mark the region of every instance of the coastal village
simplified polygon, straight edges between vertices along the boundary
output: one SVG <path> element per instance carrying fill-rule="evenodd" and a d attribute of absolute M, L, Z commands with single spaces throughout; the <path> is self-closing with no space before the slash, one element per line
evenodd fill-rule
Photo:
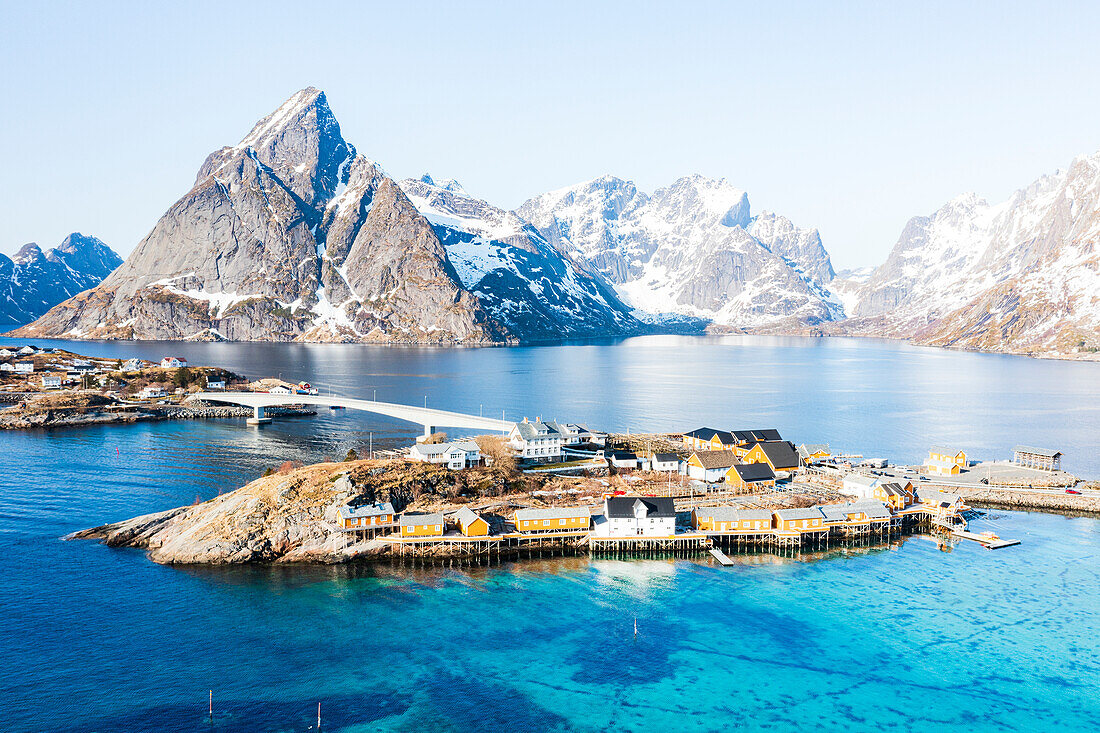
<path fill-rule="evenodd" d="M 1080 496 L 1076 477 L 1061 471 L 1061 453 L 1056 449 L 1016 446 L 1009 461 L 977 462 L 955 446 L 931 446 L 920 466 L 891 466 L 888 460 L 835 451 L 827 443 L 797 443 L 786 439 L 777 428 L 724 430 L 704 426 L 678 433 L 611 435 L 578 422 L 545 421 L 538 417 L 510 423 L 502 434 L 455 438 L 430 429 L 406 450 L 379 450 L 379 458 L 409 465 L 424 464 L 454 473 L 454 483 L 462 485 L 462 473 L 489 469 L 507 497 L 455 496 L 451 502 L 420 502 L 397 496 L 358 495 L 346 476 L 344 490 L 349 499 L 321 522 L 348 547 L 362 545 L 404 556 L 478 556 L 554 547 L 594 552 L 711 552 L 720 563 L 728 560 L 723 550 L 746 548 L 821 548 L 838 541 L 882 540 L 917 531 L 936 532 L 995 548 L 1014 543 L 994 535 L 969 533 L 967 527 L 973 489 L 1003 489 Z M 166 354 L 159 361 L 98 359 L 30 345 L 0 349 L 0 399 L 54 394 L 97 395 L 125 408 L 180 403 L 187 395 L 202 397 L 221 391 L 286 397 L 268 411 L 311 412 L 310 405 L 293 403 L 319 394 L 309 383 L 267 378 L 251 381 L 223 369 L 190 366 L 185 358 Z M 249 414 L 249 408 L 195 404 L 190 409 L 228 410 L 225 416 Z"/>
<path fill-rule="evenodd" d="M 933 446 L 923 467 L 891 470 L 884 460 L 834 454 L 826 444 L 792 444 L 777 429 L 725 430 L 704 427 L 678 434 L 612 437 L 581 424 L 526 419 L 513 425 L 504 443 L 520 471 L 535 474 L 555 473 L 589 476 L 618 476 L 620 483 L 596 478 L 606 489 L 595 503 L 575 504 L 565 501 L 549 506 L 502 506 L 498 501 L 480 509 L 467 506 L 431 511 L 396 511 L 392 502 L 348 503 L 337 511 L 338 529 L 355 539 L 389 543 L 398 554 L 486 554 L 518 548 L 557 545 L 597 552 L 709 550 L 721 562 L 727 559 L 721 548 L 821 548 L 837 540 L 886 539 L 917 530 L 937 531 L 997 548 L 1016 542 L 967 532 L 968 504 L 946 484 L 929 476 L 959 477 L 975 468 L 963 451 Z M 408 459 L 462 471 L 492 461 L 475 439 L 421 441 L 408 449 Z M 1018 447 L 1011 463 L 999 466 L 1002 476 L 1018 475 L 1017 469 L 1057 471 L 1058 452 Z M 626 444 L 658 446 L 650 451 L 617 447 Z"/>

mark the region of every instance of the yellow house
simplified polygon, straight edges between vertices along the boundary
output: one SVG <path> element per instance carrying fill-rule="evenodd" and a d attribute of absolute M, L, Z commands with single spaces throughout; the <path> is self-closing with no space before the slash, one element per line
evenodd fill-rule
<path fill-rule="evenodd" d="M 712 450 L 717 451 L 730 449 L 737 443 L 734 437 L 729 431 L 722 431 L 704 427 L 683 434 L 683 444 L 686 449 L 703 451 Z"/>
<path fill-rule="evenodd" d="M 967 454 L 963 451 L 940 446 L 935 446 L 930 449 L 926 466 L 927 472 L 945 475 L 957 475 L 968 466 Z"/>
<path fill-rule="evenodd" d="M 487 536 L 489 533 L 489 526 L 486 520 L 476 513 L 466 507 L 462 507 L 454 514 L 454 519 L 461 533 L 465 536 Z"/>
<path fill-rule="evenodd" d="M 700 530 L 718 532 L 767 532 L 771 530 L 773 520 L 772 513 L 768 510 L 746 509 L 728 507 L 697 507 L 692 512 L 692 526 Z"/>
<path fill-rule="evenodd" d="M 831 457 L 832 453 L 828 444 L 803 444 L 797 447 L 797 451 L 804 464 L 806 465 L 818 462 Z"/>
<path fill-rule="evenodd" d="M 426 514 L 403 514 L 400 518 L 400 531 L 401 537 L 438 537 L 443 535 L 444 525 L 444 518 L 441 512 Z"/>
<path fill-rule="evenodd" d="M 824 530 L 824 516 L 820 508 L 816 507 L 801 508 L 777 510 L 773 512 L 775 519 L 775 528 L 780 530 L 806 532 L 816 532 Z"/>
<path fill-rule="evenodd" d="M 726 483 L 739 490 L 750 491 L 760 488 L 775 487 L 775 474 L 768 463 L 755 463 L 735 464 L 728 469 L 726 476 Z"/>
<path fill-rule="evenodd" d="M 536 508 L 516 510 L 513 520 L 517 531 L 525 533 L 560 532 L 583 530 L 589 529 L 591 522 L 591 511 L 585 507 Z"/>
<path fill-rule="evenodd" d="M 344 506 L 339 509 L 337 518 L 339 526 L 343 529 L 367 529 L 375 527 L 392 525 L 394 521 L 394 511 L 392 505 L 388 501 L 374 504 L 355 506 Z"/>
<path fill-rule="evenodd" d="M 693 451 L 686 463 L 686 472 L 689 477 L 709 483 L 715 483 L 723 481 L 731 467 L 739 463 L 739 459 L 733 451 L 729 450 L 714 451 L 710 450 Z"/>
<path fill-rule="evenodd" d="M 914 492 L 912 482 L 890 482 L 877 485 L 872 489 L 872 496 L 889 508 L 895 510 L 902 510 L 914 502 Z"/>
<path fill-rule="evenodd" d="M 744 463 L 764 463 L 770 466 L 773 471 L 796 471 L 800 465 L 800 460 L 797 452 L 791 443 L 786 441 L 767 441 L 756 443 L 746 450 L 741 458 Z"/>

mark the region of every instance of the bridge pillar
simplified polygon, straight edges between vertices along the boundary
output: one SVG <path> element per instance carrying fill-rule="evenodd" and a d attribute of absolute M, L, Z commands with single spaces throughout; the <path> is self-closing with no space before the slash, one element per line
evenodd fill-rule
<path fill-rule="evenodd" d="M 424 434 L 416 439 L 418 443 L 424 443 L 436 430 L 435 426 L 425 424 Z"/>
<path fill-rule="evenodd" d="M 247 419 L 246 422 L 249 425 L 257 425 L 272 423 L 272 418 L 265 416 L 265 411 L 263 406 L 257 406 L 252 409 L 254 409 L 254 413 L 253 417 Z"/>

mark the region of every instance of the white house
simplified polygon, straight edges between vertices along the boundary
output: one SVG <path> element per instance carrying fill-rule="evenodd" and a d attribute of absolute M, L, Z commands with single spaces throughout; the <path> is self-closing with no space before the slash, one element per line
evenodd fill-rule
<path fill-rule="evenodd" d="M 14 368 L 12 364 L 8 362 L 0 364 L 0 371 L 9 372 L 13 372 Z"/>
<path fill-rule="evenodd" d="M 45 389 L 60 388 L 62 385 L 62 376 L 55 374 L 44 374 L 42 377 L 42 387 Z"/>
<path fill-rule="evenodd" d="M 681 464 L 681 470 L 691 478 L 711 483 L 723 482 L 731 467 L 741 462 L 734 451 L 730 450 L 713 451 L 709 450 L 694 451 L 689 459 Z"/>
<path fill-rule="evenodd" d="M 149 399 L 162 398 L 167 396 L 166 390 L 162 387 L 158 385 L 148 385 L 139 392 L 138 397 L 142 399 Z"/>
<path fill-rule="evenodd" d="M 481 455 L 477 444 L 471 440 L 463 440 L 437 444 L 429 444 L 417 443 L 409 449 L 409 456 L 411 460 L 444 465 L 452 469 L 462 469 L 479 464 Z"/>
<path fill-rule="evenodd" d="M 139 371 L 143 366 L 142 359 L 132 358 L 123 362 L 121 369 L 124 371 Z"/>
<path fill-rule="evenodd" d="M 653 453 L 644 460 L 643 468 L 650 471 L 667 472 L 674 472 L 679 470 L 680 460 L 678 455 L 674 453 Z"/>
<path fill-rule="evenodd" d="M 640 463 L 639 458 L 636 453 L 630 451 L 620 450 L 610 450 L 605 452 L 605 457 L 617 468 L 634 470 L 639 468 Z"/>
<path fill-rule="evenodd" d="M 271 394 L 291 394 L 292 390 L 288 386 L 282 385 L 274 385 L 266 391 Z"/>
<path fill-rule="evenodd" d="M 671 497 L 648 497 L 615 496 L 604 499 L 604 516 L 606 521 L 600 523 L 600 533 L 610 537 L 670 537 L 674 535 L 676 515 L 674 501 Z"/>
<path fill-rule="evenodd" d="M 160 367 L 165 368 L 179 368 L 188 366 L 188 361 L 184 358 L 172 356 L 164 356 L 160 362 Z"/>
<path fill-rule="evenodd" d="M 839 489 L 839 493 L 863 499 L 874 499 L 874 489 L 884 484 L 880 478 L 860 473 L 849 473 L 844 477 L 842 485 Z"/>
<path fill-rule="evenodd" d="M 14 372 L 18 374 L 29 374 L 34 372 L 34 362 L 21 361 L 23 362 L 14 362 Z"/>
<path fill-rule="evenodd" d="M 31 355 L 37 353 L 38 349 L 35 347 L 27 345 L 20 348 L 17 353 L 20 355 Z"/>
<path fill-rule="evenodd" d="M 226 389 L 226 385 L 224 380 L 208 380 L 206 383 L 206 389 L 211 390 L 220 390 L 224 391 Z"/>
<path fill-rule="evenodd" d="M 525 418 L 522 422 L 514 424 L 508 435 L 508 440 L 518 457 L 527 462 L 556 462 L 561 461 L 563 437 L 553 423 L 544 423 L 538 419 L 532 423 Z"/>
<path fill-rule="evenodd" d="M 0 348 L 0 356 L 5 358 L 10 357 L 15 355 L 14 351 L 4 348 Z"/>

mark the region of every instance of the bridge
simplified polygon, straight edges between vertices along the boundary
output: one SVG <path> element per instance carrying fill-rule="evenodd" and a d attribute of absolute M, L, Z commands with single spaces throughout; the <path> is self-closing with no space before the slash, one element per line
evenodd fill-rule
<path fill-rule="evenodd" d="M 424 425 L 424 436 L 432 435 L 438 427 L 460 428 L 504 433 L 511 429 L 512 423 L 498 419 L 401 404 L 324 395 L 280 394 L 253 392 L 202 392 L 189 396 L 189 400 L 234 404 L 252 408 L 255 414 L 248 420 L 249 424 L 259 424 L 271 422 L 271 418 L 265 415 L 265 407 L 300 405 L 335 406 L 365 411 Z"/>

